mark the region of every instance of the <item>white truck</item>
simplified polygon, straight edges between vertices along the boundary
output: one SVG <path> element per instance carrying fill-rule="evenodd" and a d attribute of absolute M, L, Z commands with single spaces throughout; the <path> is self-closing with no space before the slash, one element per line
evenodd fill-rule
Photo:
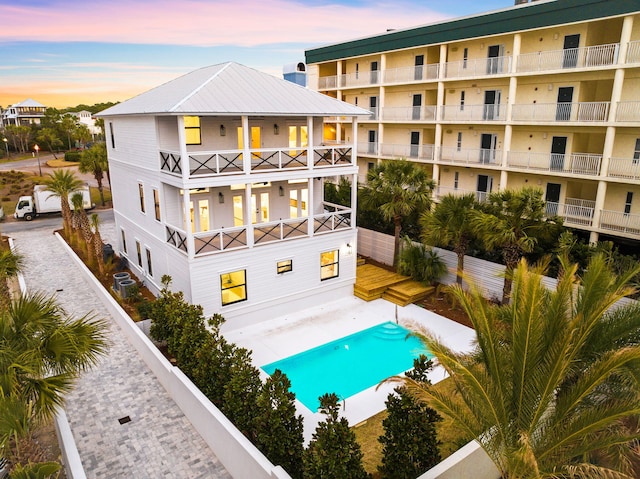
<path fill-rule="evenodd" d="M 14 216 L 17 219 L 23 219 L 30 222 L 37 215 L 61 212 L 61 197 L 53 196 L 51 191 L 47 190 L 45 185 L 34 185 L 33 196 L 21 196 L 16 205 Z M 85 184 L 77 190 L 69 194 L 69 203 L 72 209 L 71 197 L 77 193 L 83 194 L 83 205 L 84 209 L 92 209 L 94 206 L 91 202 L 90 192 L 88 184 Z"/>

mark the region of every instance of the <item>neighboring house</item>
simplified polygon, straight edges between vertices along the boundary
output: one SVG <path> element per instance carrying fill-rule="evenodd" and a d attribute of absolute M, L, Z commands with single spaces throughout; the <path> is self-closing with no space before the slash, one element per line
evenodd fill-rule
<path fill-rule="evenodd" d="M 29 98 L 19 103 L 10 106 L 1 112 L 2 118 L 0 124 L 3 124 L 5 127 L 11 125 L 22 126 L 34 124 L 40 124 L 45 115 L 46 106 L 45 106 L 34 100 Z"/>
<path fill-rule="evenodd" d="M 305 87 L 307 86 L 306 73 L 306 67 L 304 63 L 298 61 L 298 63 L 286 65 L 283 68 L 283 78 L 286 80 Z"/>
<path fill-rule="evenodd" d="M 404 158 L 423 164 L 437 182 L 436 199 L 448 193 L 461 194 L 473 191 L 481 201 L 490 191 L 534 185 L 544 191 L 549 215 L 561 215 L 565 225 L 581 232 L 592 241 L 600 239 L 636 244 L 640 237 L 640 2 L 621 0 L 560 0 L 534 2 L 476 15 L 339 43 L 305 51 L 309 88 L 373 111 L 370 117 L 359 122 L 358 153 L 361 180 L 378 160 Z M 338 138 L 355 137 L 352 125 L 337 117 L 329 126 Z"/>
<path fill-rule="evenodd" d="M 96 121 L 92 113 L 86 110 L 83 110 L 78 112 L 70 112 L 69 114 L 73 115 L 77 118 L 79 123 L 86 126 L 94 139 L 96 135 L 101 135 L 101 128 L 96 125 Z"/>
<path fill-rule="evenodd" d="M 226 63 L 199 69 L 101 112 L 96 116 L 104 118 L 116 225 L 120 239 L 117 252 L 128 259 L 131 269 L 157 294 L 163 274 L 172 276 L 172 289 L 183 291 L 187 300 L 203 306 L 206 315 L 220 312 L 227 320 L 225 328 L 232 329 L 352 294 L 356 265 L 355 209 L 325 203 L 323 183 L 345 176 L 353 183 L 352 202 L 355 206 L 357 173 L 355 136 L 342 142 L 328 142 L 322 119 L 329 116 L 349 118 L 357 132 L 357 117 L 370 112 L 236 63 Z"/>

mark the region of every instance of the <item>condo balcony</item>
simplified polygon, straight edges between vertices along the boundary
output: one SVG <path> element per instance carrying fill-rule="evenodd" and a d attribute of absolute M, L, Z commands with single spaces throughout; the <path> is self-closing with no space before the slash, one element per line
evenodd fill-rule
<path fill-rule="evenodd" d="M 447 195 L 462 196 L 468 194 L 473 194 L 477 202 L 485 202 L 490 192 L 474 190 L 459 189 L 461 188 L 442 186 L 438 185 L 434 193 L 434 197 L 437 202 Z"/>
<path fill-rule="evenodd" d="M 618 122 L 640 122 L 640 101 L 621 101 L 623 102 L 618 102 L 617 107 L 616 116 L 615 120 Z"/>
<path fill-rule="evenodd" d="M 445 63 L 445 73 L 444 75 L 446 79 L 469 77 L 481 77 L 502 74 L 507 74 L 511 68 L 512 56 L 497 56 L 499 57 L 477 58 Z"/>
<path fill-rule="evenodd" d="M 383 82 L 386 84 L 401 84 L 415 82 L 433 81 L 438 79 L 439 73 L 439 64 L 433 64 L 387 69 L 383 70 Z"/>
<path fill-rule="evenodd" d="M 419 161 L 434 162 L 434 157 L 435 145 L 429 144 L 419 144 L 415 145 L 407 144 L 399 144 L 383 143 L 380 147 L 380 156 L 385 158 L 396 159 L 410 159 L 414 161 Z"/>
<path fill-rule="evenodd" d="M 507 167 L 520 170 L 530 170 L 539 172 L 543 171 L 556 173 L 562 173 L 580 175 L 595 176 L 599 175 L 602 162 L 602 155 L 589 153 L 539 153 L 527 151 L 509 151 L 507 155 Z"/>
<path fill-rule="evenodd" d="M 610 158 L 608 167 L 607 176 L 613 178 L 618 178 L 628 180 L 640 180 L 640 158 Z"/>
<path fill-rule="evenodd" d="M 435 122 L 436 118 L 437 107 L 434 105 L 427 105 L 425 106 L 391 107 L 386 107 L 382 108 L 382 120 L 385 121 L 411 122 L 416 121 L 424 121 Z"/>
<path fill-rule="evenodd" d="M 518 122 L 607 122 L 609 114 L 610 102 L 580 102 L 564 103 L 552 103 L 514 104 L 512 110 L 512 120 Z"/>
<path fill-rule="evenodd" d="M 566 198 L 564 203 L 546 202 L 545 207 L 545 213 L 547 217 L 557 216 L 563 219 L 563 223 L 568 226 L 585 227 L 591 227 L 593 222 L 595 201 L 576 198 Z"/>
<path fill-rule="evenodd" d="M 612 231 L 617 234 L 636 239 L 640 238 L 640 215 L 627 213 L 618 211 L 601 210 L 599 226 L 601 230 Z"/>
<path fill-rule="evenodd" d="M 494 104 L 476 104 L 474 105 L 444 105 L 441 109 L 441 120 L 457 122 L 464 121 L 471 121 L 475 122 L 484 121 L 505 121 L 506 117 L 506 105 Z"/>
<path fill-rule="evenodd" d="M 516 72 L 537 72 L 570 69 L 598 68 L 609 65 L 613 65 L 617 63 L 620 43 L 600 45 L 551 51 L 544 51 L 522 54 L 517 57 Z"/>

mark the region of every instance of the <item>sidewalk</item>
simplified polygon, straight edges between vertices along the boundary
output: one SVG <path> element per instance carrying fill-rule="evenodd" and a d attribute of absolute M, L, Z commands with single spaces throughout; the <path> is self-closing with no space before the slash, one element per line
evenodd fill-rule
<path fill-rule="evenodd" d="M 149 479 L 168 478 L 232 478 L 126 340 L 122 339 L 118 326 L 112 324 L 109 334 L 111 344 L 109 353 L 97 366 L 83 374 L 72 393 L 68 396 L 65 410 L 88 478 L 118 479 L 123 478 Z M 50 228 L 12 233 L 19 253 L 25 257 L 24 275 L 28 289 L 54 294 L 68 313 L 75 316 L 93 312 L 100 317 L 109 317 L 97 296 L 86 287 L 79 271 L 54 238 Z M 108 243 L 115 237 L 113 222 L 101 226 L 102 235 Z M 120 424 L 119 420 L 128 416 L 131 421 Z"/>

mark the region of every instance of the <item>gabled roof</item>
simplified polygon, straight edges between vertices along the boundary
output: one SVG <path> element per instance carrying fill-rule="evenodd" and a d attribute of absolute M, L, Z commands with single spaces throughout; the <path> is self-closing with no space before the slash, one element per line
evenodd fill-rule
<path fill-rule="evenodd" d="M 16 108 L 20 107 L 34 107 L 43 108 L 46 106 L 30 98 L 29 98 L 19 103 L 18 103 L 11 106 Z"/>
<path fill-rule="evenodd" d="M 343 116 L 370 115 L 368 111 L 305 88 L 290 82 L 233 62 L 229 62 L 199 69 L 164 84 L 100 112 L 97 116 L 134 115 L 141 114 L 211 115 L 320 116 Z"/>

